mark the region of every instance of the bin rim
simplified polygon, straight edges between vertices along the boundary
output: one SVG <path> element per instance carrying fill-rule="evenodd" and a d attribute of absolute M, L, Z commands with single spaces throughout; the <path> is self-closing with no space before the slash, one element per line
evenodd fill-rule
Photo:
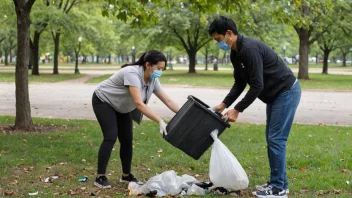
<path fill-rule="evenodd" d="M 202 101 L 196 97 L 192 95 L 190 95 L 186 98 L 189 99 L 191 98 L 194 99 L 195 103 L 202 108 L 207 111 L 214 117 L 224 124 L 227 128 L 230 128 L 231 125 L 227 122 L 224 121 L 218 116 L 214 113 L 208 109 L 209 107 L 210 106 L 206 104 Z M 206 108 L 207 106 L 208 108 Z"/>

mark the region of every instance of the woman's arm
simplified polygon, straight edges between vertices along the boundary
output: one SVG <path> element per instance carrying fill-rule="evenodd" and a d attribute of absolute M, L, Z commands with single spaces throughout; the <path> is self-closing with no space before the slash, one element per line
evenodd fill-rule
<path fill-rule="evenodd" d="M 135 104 L 137 109 L 143 113 L 146 116 L 150 119 L 158 123 L 160 123 L 161 119 L 160 116 L 159 116 L 149 109 L 145 103 L 144 103 L 142 99 L 141 90 L 138 88 L 133 86 L 129 86 L 129 90 L 132 97 L 133 101 Z"/>
<path fill-rule="evenodd" d="M 180 109 L 178 104 L 173 100 L 161 89 L 159 91 L 154 94 L 171 110 L 176 113 L 180 110 L 178 109 Z"/>

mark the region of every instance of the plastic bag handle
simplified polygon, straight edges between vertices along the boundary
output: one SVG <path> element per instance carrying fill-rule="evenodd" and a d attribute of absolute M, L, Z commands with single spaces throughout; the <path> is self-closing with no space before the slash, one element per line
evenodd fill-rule
<path fill-rule="evenodd" d="M 210 133 L 211 137 L 215 140 L 218 139 L 218 133 L 219 133 L 218 129 L 214 129 L 211 133 L 211 135 Z"/>

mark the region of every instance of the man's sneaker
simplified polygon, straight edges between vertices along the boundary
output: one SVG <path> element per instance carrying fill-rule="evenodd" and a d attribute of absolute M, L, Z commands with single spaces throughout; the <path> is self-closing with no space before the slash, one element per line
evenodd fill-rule
<path fill-rule="evenodd" d="M 269 189 L 270 183 L 269 181 L 264 184 L 262 185 L 256 185 L 256 190 L 260 191 L 264 191 Z"/>
<path fill-rule="evenodd" d="M 135 176 L 132 174 L 130 172 L 128 176 L 123 176 L 123 174 L 120 180 L 120 182 L 134 182 L 141 185 L 144 184 L 137 179 L 136 180 Z"/>
<path fill-rule="evenodd" d="M 265 191 L 270 189 L 271 185 L 269 181 L 268 182 L 262 185 L 256 185 L 256 190 L 261 191 Z M 289 194 L 289 189 L 284 189 L 286 190 L 286 194 Z"/>
<path fill-rule="evenodd" d="M 255 195 L 260 198 L 276 198 L 280 197 L 283 198 L 287 198 L 286 190 L 281 190 L 277 189 L 274 187 L 269 187 L 269 190 L 255 192 L 257 193 Z"/>
<path fill-rule="evenodd" d="M 97 177 L 95 180 L 95 181 L 94 185 L 98 187 L 99 188 L 105 189 L 107 188 L 111 188 L 110 183 L 109 184 L 108 180 L 106 176 L 99 176 L 101 177 Z"/>

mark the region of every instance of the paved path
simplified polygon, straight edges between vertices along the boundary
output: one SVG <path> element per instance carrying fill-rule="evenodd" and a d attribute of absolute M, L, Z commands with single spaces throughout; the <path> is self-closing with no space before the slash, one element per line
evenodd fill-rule
<path fill-rule="evenodd" d="M 69 82 L 63 82 L 61 83 L 31 83 L 29 86 L 30 99 L 33 117 L 65 118 L 74 119 L 95 119 L 91 104 L 91 96 L 97 84 L 89 84 Z M 315 91 L 303 91 L 302 98 L 295 120 L 295 122 L 301 123 L 339 125 L 348 125 L 352 126 L 352 92 L 337 92 Z M 187 95 L 194 95 L 206 103 L 211 106 L 217 105 L 224 97 L 228 93 L 228 89 L 198 88 L 191 88 L 183 86 L 164 86 L 165 91 L 181 106 L 187 100 Z M 0 83 L 0 115 L 15 115 L 15 83 Z M 265 105 L 257 99 L 244 113 L 240 114 L 238 122 L 265 123 Z M 167 120 L 172 118 L 174 114 L 169 110 L 154 96 L 153 96 L 149 104 L 150 108 Z"/>

